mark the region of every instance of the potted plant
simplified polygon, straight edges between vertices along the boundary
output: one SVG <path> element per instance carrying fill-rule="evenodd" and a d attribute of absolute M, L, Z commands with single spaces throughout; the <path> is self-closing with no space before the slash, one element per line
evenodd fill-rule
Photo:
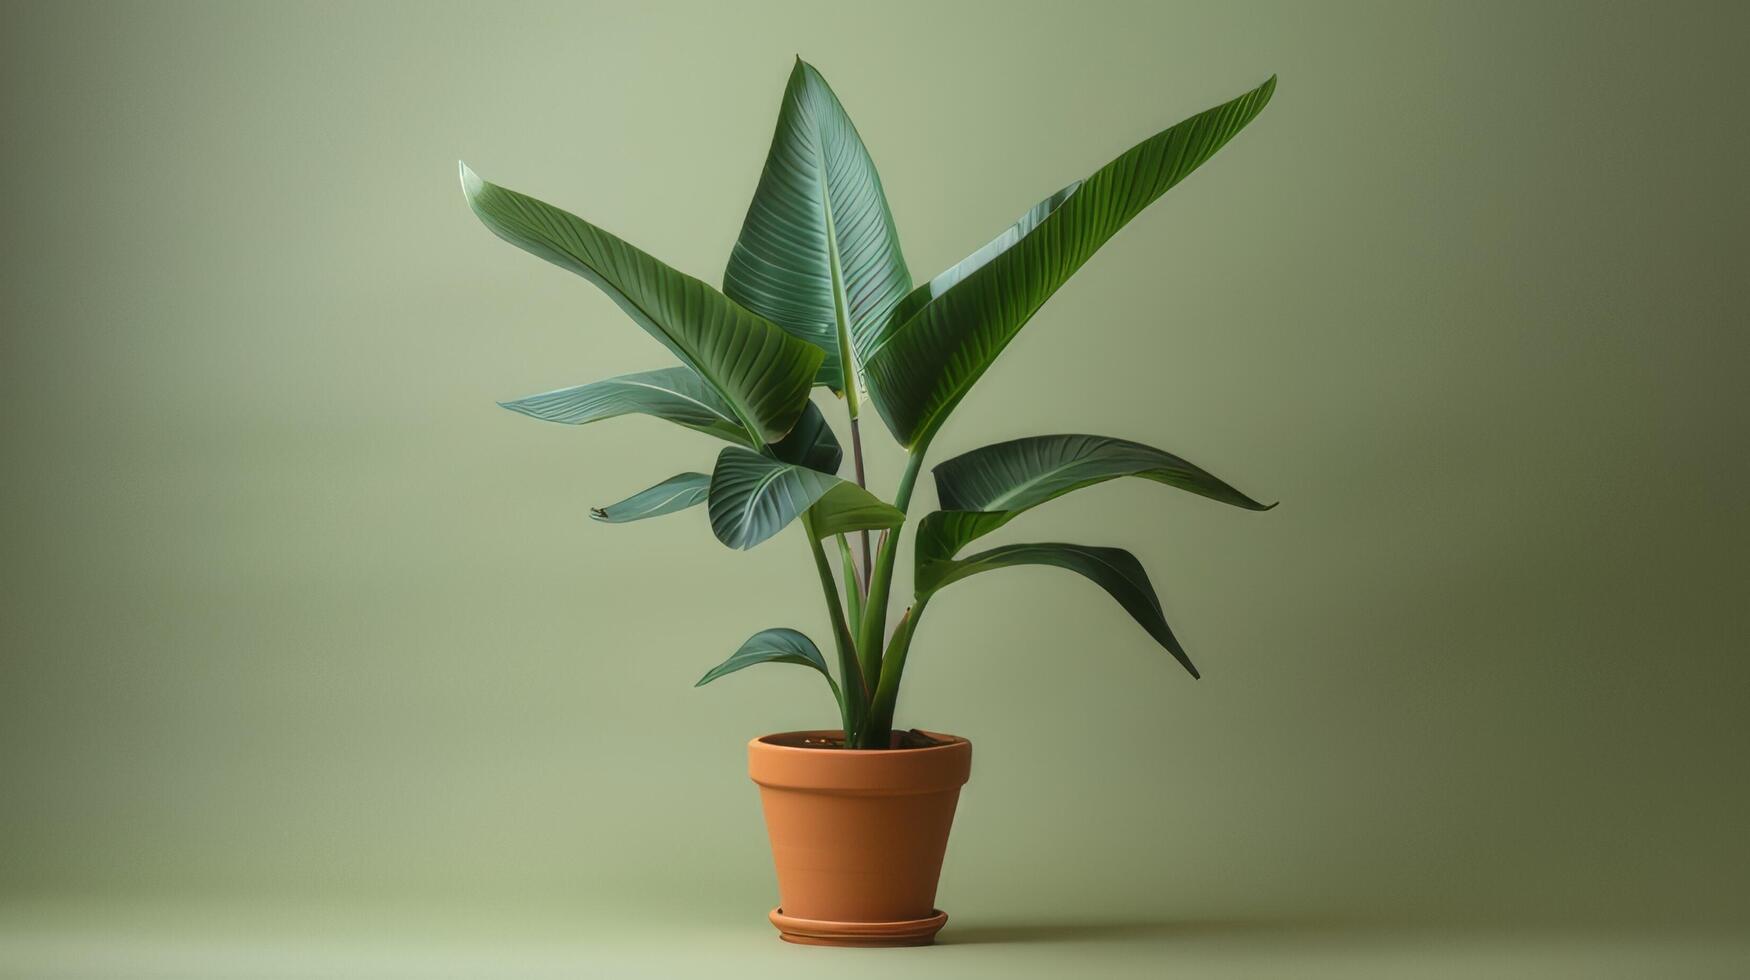
<path fill-rule="evenodd" d="M 1042 435 L 985 446 L 932 468 L 941 509 L 919 520 L 913 549 L 914 592 L 889 629 L 890 591 L 911 498 L 934 436 L 989 366 L 1044 302 L 1122 226 L 1220 149 L 1266 106 L 1276 79 L 1146 139 L 1087 177 L 1045 198 L 996 238 L 929 282 L 913 286 L 875 166 L 841 104 L 816 69 L 798 60 L 788 81 L 767 162 L 719 290 L 676 270 L 580 217 L 460 170 L 472 211 L 498 236 L 592 282 L 681 363 L 503 403 L 534 418 L 576 425 L 636 412 L 656 416 L 727 442 L 707 472 L 684 472 L 591 513 L 599 521 L 624 524 L 704 505 L 713 534 L 729 548 L 750 549 L 795 523 L 816 569 L 830 624 L 831 665 L 811 638 L 789 627 L 762 630 L 700 679 L 700 685 L 755 664 L 787 662 L 819 671 L 837 704 L 838 729 L 768 735 L 750 742 L 750 775 L 759 784 L 777 870 L 781 904 L 770 916 L 788 941 L 835 945 L 928 944 L 946 919 L 933 903 L 957 796 L 971 769 L 967 739 L 893 725 L 906 659 L 926 609 L 947 586 L 972 575 L 1021 564 L 1057 566 L 1097 583 L 1195 678 L 1198 672 L 1168 625 L 1145 571 L 1124 549 L 1058 543 L 1007 544 L 965 555 L 969 545 L 1034 507 L 1079 488 L 1121 477 L 1138 476 L 1254 511 L 1268 508 L 1182 458 L 1139 443 L 1092 435 Z M 866 398 L 908 458 L 890 499 L 866 488 L 860 420 Z M 819 385 L 837 395 L 848 417 L 853 471 L 842 478 L 843 449 L 810 394 Z"/>

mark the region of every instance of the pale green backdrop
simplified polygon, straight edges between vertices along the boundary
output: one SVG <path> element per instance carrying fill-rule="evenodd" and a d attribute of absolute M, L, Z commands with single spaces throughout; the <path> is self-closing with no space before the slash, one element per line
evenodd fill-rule
<path fill-rule="evenodd" d="M 1746 8 L 1738 4 L 1078 4 L 6 5 L 0 9 L 0 158 L 5 179 L 0 306 L 0 920 L 40 970 L 86 946 L 67 932 L 133 909 L 322 909 L 361 932 L 383 908 L 412 921 L 620 923 L 727 970 L 689 924 L 787 964 L 761 918 L 775 895 L 743 743 L 761 733 L 835 721 L 817 677 L 766 667 L 694 691 L 694 679 L 756 629 L 791 624 L 825 638 L 817 588 L 798 531 L 740 555 L 713 541 L 701 511 L 629 527 L 590 523 L 586 509 L 711 459 L 714 442 L 643 418 L 570 429 L 500 411 L 493 401 L 671 362 L 591 286 L 492 239 L 462 203 L 455 163 L 577 211 L 703 279 L 718 280 L 762 161 L 785 77 L 799 52 L 831 79 L 879 163 L 915 277 L 926 278 L 983 242 L 1034 201 L 1165 125 L 1281 74 L 1275 102 L 1247 132 L 1118 237 L 1027 328 L 935 442 L 938 458 L 1015 435 L 1074 430 L 1135 438 L 1188 456 L 1280 508 L 1248 514 L 1142 482 L 1109 484 L 1031 514 L 1004 538 L 1129 545 L 1146 563 L 1205 678 L 1193 683 L 1095 588 L 1051 569 L 980 577 L 940 599 L 914 649 L 899 721 L 969 735 L 977 747 L 940 894 L 967 939 L 1116 938 L 1064 922 L 1232 936 L 1272 924 L 1386 922 L 1502 928 L 1732 927 L 1750 920 L 1748 437 Z M 872 483 L 890 490 L 901 456 L 875 427 Z"/>

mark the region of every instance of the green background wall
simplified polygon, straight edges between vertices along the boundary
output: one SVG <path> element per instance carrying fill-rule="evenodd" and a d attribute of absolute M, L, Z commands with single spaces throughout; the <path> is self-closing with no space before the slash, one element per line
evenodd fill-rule
<path fill-rule="evenodd" d="M 1184 454 L 1280 508 L 1251 515 L 1141 482 L 1110 484 L 1029 515 L 1004 538 L 1127 544 L 1145 561 L 1206 679 L 1193 683 L 1095 588 L 1050 569 L 989 575 L 943 596 L 915 648 L 899 720 L 969 735 L 978 747 L 942 886 L 943 907 L 986 915 L 1738 923 L 1749 917 L 1747 434 L 1745 8 L 1739 5 L 1399 4 L 782 4 L 738 5 L 5 5 L 0 25 L 5 221 L 0 233 L 0 900 L 252 900 L 637 909 L 755 924 L 775 894 L 743 743 L 760 733 L 834 722 L 818 678 L 771 667 L 694 691 L 695 678 L 756 629 L 790 624 L 825 638 L 813 574 L 796 531 L 742 555 L 713 541 L 701 511 L 627 528 L 590 523 L 586 509 L 711 459 L 714 442 L 643 418 L 572 429 L 512 416 L 493 401 L 670 362 L 592 287 L 492 239 L 463 206 L 455 163 L 575 210 L 701 278 L 718 279 L 755 183 L 791 59 L 800 52 L 832 80 L 879 163 L 916 278 L 952 264 L 1045 194 L 1165 125 L 1280 73 L 1278 97 L 1254 126 L 1116 239 L 1031 324 L 937 439 L 937 459 L 1018 434 L 1076 430 L 1135 438 Z M 890 489 L 901 456 L 875 428 L 872 481 Z"/>

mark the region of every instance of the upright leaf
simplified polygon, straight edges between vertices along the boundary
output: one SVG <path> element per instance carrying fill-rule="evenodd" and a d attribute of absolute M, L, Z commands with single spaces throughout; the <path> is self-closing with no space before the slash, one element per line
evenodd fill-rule
<path fill-rule="evenodd" d="M 677 367 L 634 373 L 500 403 L 502 407 L 545 421 L 579 425 L 629 414 L 646 414 L 746 446 L 751 438 L 727 402 L 688 367 Z"/>
<path fill-rule="evenodd" d="M 832 677 L 824 658 L 812 640 L 797 630 L 785 628 L 774 628 L 761 631 L 748 639 L 739 649 L 724 661 L 706 673 L 694 686 L 699 687 L 723 676 L 759 663 L 790 663 L 814 668 L 824 676 L 832 690 L 836 700 L 839 696 L 839 687 Z"/>
<path fill-rule="evenodd" d="M 1121 549 L 1055 543 L 1007 545 L 958 560 L 931 562 L 919 565 L 917 586 L 919 597 L 926 597 L 952 583 L 981 572 L 1023 565 L 1048 565 L 1072 571 L 1094 582 L 1112 596 L 1134 619 L 1194 677 L 1201 676 L 1167 624 L 1158 599 L 1145 571 L 1133 555 Z"/>
<path fill-rule="evenodd" d="M 910 287 L 910 279 L 876 167 L 841 104 L 817 70 L 798 59 L 787 85 L 765 167 L 724 276 L 725 294 L 828 353 L 815 380 L 839 392 L 855 383 L 848 362 L 854 339 L 872 332 Z"/>
<path fill-rule="evenodd" d="M 533 198 L 485 181 L 462 164 L 462 187 L 475 214 L 498 236 L 597 285 L 638 323 L 720 394 L 757 443 L 782 439 L 801 415 L 814 377 L 824 357 L 823 350 L 790 336 L 762 316 L 752 313 L 703 282 L 671 268 L 633 246 L 574 215 Z"/>
<path fill-rule="evenodd" d="M 929 438 L 1026 322 L 1052 294 L 1128 221 L 1204 162 L 1254 118 L 1268 102 L 1275 87 L 1274 76 L 1258 88 L 1230 102 L 1187 119 L 1132 148 L 1082 182 L 1036 206 L 1012 231 L 961 264 L 970 268 L 941 277 L 942 286 L 905 302 L 909 317 L 891 320 L 858 346 L 873 402 L 894 436 L 907 447 Z"/>
<path fill-rule="evenodd" d="M 893 527 L 903 522 L 904 514 L 855 485 L 837 477 L 791 463 L 785 463 L 738 447 L 727 447 L 720 453 L 710 484 L 708 510 L 714 533 L 725 544 L 736 549 L 748 549 L 772 536 L 811 507 L 816 538 L 855 530 Z"/>
<path fill-rule="evenodd" d="M 619 502 L 591 510 L 592 519 L 609 523 L 622 523 L 660 516 L 686 509 L 705 501 L 708 492 L 710 477 L 704 474 L 688 472 L 679 474 Z"/>

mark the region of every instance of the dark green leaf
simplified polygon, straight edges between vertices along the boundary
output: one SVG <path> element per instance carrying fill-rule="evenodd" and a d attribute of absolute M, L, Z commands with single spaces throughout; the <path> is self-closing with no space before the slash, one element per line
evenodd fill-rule
<path fill-rule="evenodd" d="M 629 414 L 643 414 L 658 417 L 738 444 L 749 445 L 749 435 L 734 415 L 733 409 L 691 369 L 680 366 L 625 375 L 500 403 L 503 407 L 541 420 L 578 425 Z"/>
<path fill-rule="evenodd" d="M 837 698 L 839 690 L 822 655 L 814 643 L 805 635 L 795 630 L 786 628 L 775 628 L 761 631 L 750 638 L 731 656 L 705 674 L 694 686 L 702 686 L 723 676 L 759 663 L 789 663 L 811 667 L 819 671 L 826 679 Z"/>
<path fill-rule="evenodd" d="M 841 446 L 820 410 L 811 400 L 796 424 L 785 438 L 771 445 L 772 454 L 781 461 L 795 464 L 825 473 L 836 473 L 842 463 L 843 453 Z"/>
<path fill-rule="evenodd" d="M 844 392 L 850 373 L 845 363 L 853 338 L 873 331 L 911 286 L 893 222 L 875 166 L 842 105 L 816 70 L 798 59 L 787 86 L 766 164 L 724 277 L 725 294 L 828 353 L 816 381 Z"/>
<path fill-rule="evenodd" d="M 928 439 L 1027 321 L 1054 292 L 1127 222 L 1213 155 L 1265 107 L 1275 87 L 1274 77 L 1252 92 L 1186 120 L 1137 145 L 1083 181 L 1037 206 L 1016 227 L 942 278 L 940 291 L 932 282 L 927 297 L 911 297 L 902 305 L 913 312 L 902 320 L 894 318 L 858 345 L 873 402 L 894 436 L 906 447 Z"/>
<path fill-rule="evenodd" d="M 815 537 L 868 528 L 891 527 L 903 522 L 904 514 L 858 487 L 831 475 L 791 463 L 784 463 L 738 447 L 726 447 L 720 454 L 711 481 L 708 508 L 713 530 L 722 543 L 743 550 L 766 540 L 813 506 Z"/>
<path fill-rule="evenodd" d="M 592 519 L 609 523 L 624 523 L 664 515 L 689 508 L 706 501 L 711 477 L 704 474 L 688 472 L 677 475 L 621 501 L 602 508 L 591 508 Z"/>
<path fill-rule="evenodd" d="M 1022 565 L 1046 565 L 1062 568 L 1084 576 L 1105 590 L 1161 645 L 1195 677 L 1201 676 L 1166 623 L 1158 598 L 1144 570 L 1134 556 L 1125 550 L 1058 543 L 1005 545 L 958 560 L 920 563 L 917 584 L 918 595 L 926 596 L 954 582 L 985 571 Z"/>
<path fill-rule="evenodd" d="M 567 212 L 530 197 L 484 181 L 463 164 L 461 170 L 463 187 L 474 213 L 499 237 L 581 276 L 598 286 L 639 324 L 719 393 L 757 443 L 781 440 L 802 413 L 812 381 L 825 355 L 821 349 L 790 336 L 765 318 L 748 311 L 703 282 L 671 268 L 624 241 Z"/>
<path fill-rule="evenodd" d="M 946 510 L 983 511 L 1021 511 L 1081 488 L 1119 477 L 1134 476 L 1165 484 L 1242 508 L 1261 511 L 1274 506 L 1261 504 L 1204 470 L 1176 456 L 1142 444 L 1109 437 L 1071 434 L 1028 437 L 986 446 L 945 461 L 933 468 L 940 504 Z"/>

